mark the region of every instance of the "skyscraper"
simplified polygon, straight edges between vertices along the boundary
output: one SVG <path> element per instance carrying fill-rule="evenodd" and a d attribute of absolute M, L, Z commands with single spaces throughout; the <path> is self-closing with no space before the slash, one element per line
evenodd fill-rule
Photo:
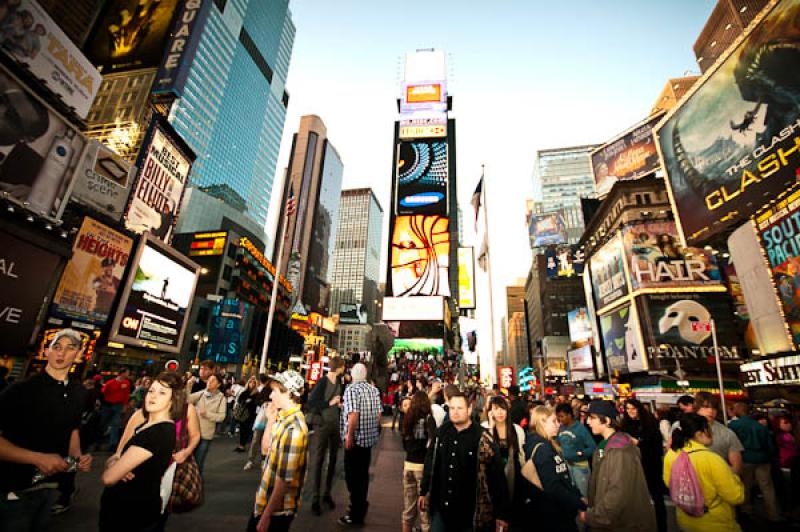
<path fill-rule="evenodd" d="M 339 313 L 343 305 L 353 305 L 357 308 L 366 307 L 367 323 L 375 323 L 378 318 L 376 311 L 377 288 L 379 277 L 383 210 L 371 188 L 342 190 L 339 208 L 339 218 L 331 279 L 331 313 Z"/>

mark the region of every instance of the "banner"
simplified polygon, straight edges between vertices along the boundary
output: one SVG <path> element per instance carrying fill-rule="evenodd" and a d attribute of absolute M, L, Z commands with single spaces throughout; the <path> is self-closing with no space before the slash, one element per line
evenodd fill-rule
<path fill-rule="evenodd" d="M 590 273 L 594 296 L 598 310 L 629 294 L 624 267 L 623 251 L 621 247 L 620 237 L 614 237 L 597 251 L 590 259 Z"/>
<path fill-rule="evenodd" d="M 403 141 L 398 144 L 396 187 L 395 194 L 396 201 L 395 214 L 402 215 L 428 214 L 435 215 L 448 215 L 448 204 L 449 163 L 447 142 Z"/>
<path fill-rule="evenodd" d="M 184 0 L 180 10 L 176 15 L 174 25 L 165 49 L 165 53 L 151 91 L 156 94 L 169 93 L 177 97 L 182 96 L 205 25 L 211 8 L 212 0 Z"/>
<path fill-rule="evenodd" d="M 574 383 L 580 381 L 594 379 L 595 377 L 592 362 L 592 345 L 584 345 L 584 346 L 568 351 L 567 355 L 569 376 L 569 380 Z"/>
<path fill-rule="evenodd" d="M 458 247 L 458 270 L 459 274 L 458 278 L 459 290 L 459 309 L 473 309 L 476 307 L 474 263 L 474 247 Z"/>
<path fill-rule="evenodd" d="M 712 235 L 739 224 L 766 203 L 794 184 L 800 163 L 800 64 L 800 37 L 796 24 L 800 11 L 800 0 L 785 0 L 777 3 L 744 38 L 727 52 L 727 57 L 695 85 L 696 89 L 655 130 L 671 195 L 684 237 L 689 245 L 706 242 Z"/>
<path fill-rule="evenodd" d="M 716 257 L 711 251 L 699 248 L 682 248 L 674 221 L 649 221 L 631 224 L 623 229 L 623 238 L 625 253 L 628 261 L 632 290 L 644 288 L 665 288 L 721 285 L 722 280 Z"/>
<path fill-rule="evenodd" d="M 592 338 L 592 326 L 588 311 L 586 307 L 580 307 L 567 313 L 570 340 L 574 343 L 578 344 L 590 342 Z"/>
<path fill-rule="evenodd" d="M 50 17 L 34 0 L 19 0 L 8 3 L 0 12 L 0 46 L 5 53 L 28 70 L 80 117 L 85 119 L 102 82 L 102 77 L 99 72 Z"/>
<path fill-rule="evenodd" d="M 86 143 L 85 138 L 65 120 L 4 69 L 0 67 L 0 99 L 4 104 L 0 113 L 0 192 L 8 192 L 7 198 L 17 202 L 35 213 L 57 220 L 61 217 L 70 193 L 76 168 Z"/>
<path fill-rule="evenodd" d="M 73 246 L 73 255 L 67 264 L 53 298 L 52 314 L 59 317 L 78 319 L 101 326 L 107 322 L 129 259 L 133 245 L 133 240 L 97 221 L 89 217 L 85 217 Z"/>
<path fill-rule="evenodd" d="M 600 325 L 602 336 L 604 353 L 609 370 L 613 373 L 628 373 L 646 370 L 645 351 L 639 340 L 638 333 L 638 323 L 630 305 L 626 305 L 606 315 L 600 317 Z"/>
<path fill-rule="evenodd" d="M 390 270 L 391 295 L 398 296 L 426 295 L 431 296 L 450 296 L 449 277 L 450 234 L 448 218 L 437 216 L 399 216 L 394 219 L 394 225 L 391 237 L 391 253 L 389 258 Z"/>
<path fill-rule="evenodd" d="M 170 242 L 184 189 L 191 169 L 192 160 L 184 154 L 170 137 L 166 129 L 160 125 L 158 118 L 154 116 L 137 163 L 139 170 L 125 218 L 126 228 L 137 233 L 149 232 L 166 243 Z"/>
<path fill-rule="evenodd" d="M 108 147 L 95 140 L 89 139 L 76 172 L 75 182 L 71 196 L 72 200 L 77 201 L 105 214 L 118 222 L 123 215 L 130 191 L 136 172 L 136 168 Z"/>
<path fill-rule="evenodd" d="M 631 129 L 592 152 L 591 159 L 596 191 L 599 197 L 606 195 L 616 181 L 637 179 L 655 171 L 660 167 L 659 159 L 652 132 L 653 128 L 663 117 L 663 113 L 648 118 Z"/>
<path fill-rule="evenodd" d="M 551 246 L 545 249 L 546 269 L 547 278 L 558 278 L 571 277 L 583 274 L 585 255 L 582 248 L 578 246 L 560 245 L 562 246 Z"/>
<path fill-rule="evenodd" d="M 549 245 L 567 244 L 568 240 L 567 226 L 562 212 L 560 210 L 556 212 L 545 214 L 531 214 L 528 221 L 530 245 L 532 249 Z"/>

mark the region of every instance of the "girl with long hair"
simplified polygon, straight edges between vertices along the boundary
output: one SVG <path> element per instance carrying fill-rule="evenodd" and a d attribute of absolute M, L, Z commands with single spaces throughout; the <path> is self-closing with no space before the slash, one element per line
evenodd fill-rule
<path fill-rule="evenodd" d="M 251 376 L 248 380 L 245 388 L 239 395 L 236 401 L 236 406 L 233 413 L 239 411 L 246 413 L 246 417 L 242 417 L 238 420 L 240 429 L 239 438 L 239 445 L 233 450 L 236 452 L 246 452 L 250 445 L 253 434 L 253 425 L 256 417 L 256 413 L 258 405 L 258 382 L 255 376 Z"/>
<path fill-rule="evenodd" d="M 402 532 L 411 532 L 418 517 L 422 531 L 426 532 L 430 530 L 429 512 L 419 510 L 417 504 L 420 494 L 420 486 L 422 479 L 426 452 L 429 443 L 436 433 L 436 425 L 431 412 L 431 403 L 426 391 L 417 391 L 408 402 L 403 403 L 406 407 L 401 428 L 404 449 L 406 453 L 403 472 L 403 497 L 404 505 L 402 515 Z"/>
<path fill-rule="evenodd" d="M 494 396 L 487 402 L 486 411 L 487 420 L 482 423 L 483 427 L 489 430 L 490 435 L 499 448 L 501 459 L 504 465 L 504 471 L 509 495 L 513 504 L 520 497 L 519 488 L 522 484 L 521 469 L 524 459 L 523 448 L 525 441 L 525 431 L 518 425 L 513 423 L 510 418 L 510 404 L 504 396 Z M 512 529 L 518 525 L 523 525 L 525 516 L 523 512 L 517 511 L 518 505 L 512 504 L 513 509 L 510 522 Z"/>

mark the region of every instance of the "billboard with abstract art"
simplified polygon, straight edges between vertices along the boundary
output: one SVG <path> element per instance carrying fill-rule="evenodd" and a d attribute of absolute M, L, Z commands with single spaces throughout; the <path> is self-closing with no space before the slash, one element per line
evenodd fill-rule
<path fill-rule="evenodd" d="M 390 269 L 391 295 L 399 297 L 416 295 L 435 296 L 450 296 L 449 277 L 450 236 L 448 218 L 437 216 L 399 216 L 394 219 L 394 225 L 391 237 L 391 255 L 389 259 Z"/>

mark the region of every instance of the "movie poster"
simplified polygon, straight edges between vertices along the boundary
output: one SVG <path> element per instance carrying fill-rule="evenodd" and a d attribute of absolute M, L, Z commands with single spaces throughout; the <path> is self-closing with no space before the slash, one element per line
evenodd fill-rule
<path fill-rule="evenodd" d="M 392 295 L 397 297 L 414 295 L 437 296 L 450 296 L 449 277 L 450 236 L 448 218 L 439 216 L 399 216 L 395 218 L 391 241 L 390 268 Z"/>
<path fill-rule="evenodd" d="M 401 141 L 397 149 L 397 171 L 395 196 L 397 203 L 394 212 L 399 215 L 416 215 L 420 214 L 437 215 L 448 215 L 448 188 L 449 176 L 448 145 L 446 141 L 437 142 L 415 141 Z"/>
<path fill-rule="evenodd" d="M 134 240 L 89 217 L 85 217 L 73 246 L 73 255 L 67 264 L 53 298 L 52 315 L 64 318 L 73 318 L 97 325 L 102 325 L 107 322 L 131 253 Z"/>
<path fill-rule="evenodd" d="M 591 282 L 596 303 L 598 310 L 610 304 L 629 293 L 625 274 L 623 254 L 619 237 L 615 237 L 602 246 L 590 259 L 590 266 Z"/>
<path fill-rule="evenodd" d="M 528 221 L 529 231 L 529 236 L 531 248 L 536 248 L 551 245 L 566 244 L 568 241 L 567 225 L 564 219 L 563 212 L 559 211 L 546 214 L 531 214 Z"/>
<path fill-rule="evenodd" d="M 630 305 L 626 305 L 606 315 L 600 317 L 600 324 L 604 354 L 610 372 L 628 373 L 646 370 L 645 351 L 639 340 L 638 331 L 638 323 Z"/>
<path fill-rule="evenodd" d="M 663 114 L 659 114 L 636 125 L 629 131 L 617 137 L 591 153 L 591 161 L 594 177 L 596 191 L 599 196 L 606 195 L 616 181 L 637 179 L 655 171 L 659 168 L 659 159 L 652 132 L 654 126 L 663 118 Z"/>
<path fill-rule="evenodd" d="M 684 235 L 689 245 L 700 243 L 725 229 L 739 224 L 767 202 L 796 182 L 800 159 L 800 29 L 797 23 L 800 13 L 800 0 L 785 0 L 778 3 L 717 68 L 700 82 L 699 86 L 682 105 L 676 108 L 656 132 L 668 183 Z"/>

